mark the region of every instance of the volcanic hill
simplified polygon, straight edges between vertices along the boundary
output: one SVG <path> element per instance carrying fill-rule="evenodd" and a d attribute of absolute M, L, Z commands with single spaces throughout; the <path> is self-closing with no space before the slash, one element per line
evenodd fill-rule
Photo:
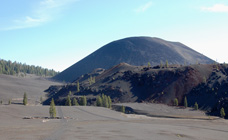
<path fill-rule="evenodd" d="M 113 66 L 123 62 L 132 65 L 140 66 L 147 65 L 149 61 L 151 65 L 157 65 L 161 63 L 165 63 L 166 59 L 170 64 L 196 64 L 197 62 L 203 64 L 210 64 L 214 62 L 214 61 L 205 56 L 178 42 L 172 42 L 157 38 L 145 37 L 131 37 L 123 39 L 114 41 L 102 47 L 88 56 L 76 63 L 54 77 L 54 79 L 60 81 L 71 82 L 80 76 L 90 72 L 97 68 L 109 69 Z"/>

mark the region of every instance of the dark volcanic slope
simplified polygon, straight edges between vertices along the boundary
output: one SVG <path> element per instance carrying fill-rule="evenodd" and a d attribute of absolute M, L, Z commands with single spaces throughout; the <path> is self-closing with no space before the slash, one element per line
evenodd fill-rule
<path fill-rule="evenodd" d="M 96 68 L 102 68 L 107 69 L 113 66 L 123 62 L 133 65 L 141 66 L 142 65 L 147 65 L 148 61 L 152 65 L 156 65 L 163 61 L 163 64 L 167 59 L 170 64 L 195 64 L 196 62 L 208 64 L 213 62 L 212 60 L 205 56 L 199 53 L 180 43 L 167 41 L 158 38 L 144 37 L 134 37 L 130 38 L 126 38 L 121 40 L 114 41 L 102 47 L 93 53 L 83 59 L 62 72 L 53 78 L 60 81 L 71 82 L 80 76 L 86 73 L 90 72 Z"/>
<path fill-rule="evenodd" d="M 77 89 L 74 83 L 60 87 L 53 87 L 49 88 L 50 93 L 54 93 L 49 95 L 50 97 L 54 95 L 55 101 L 61 101 L 61 98 L 65 98 L 71 90 L 74 96 L 79 95 L 97 95 L 103 93 L 110 96 L 114 102 L 149 102 L 162 103 L 172 105 L 175 98 L 178 99 L 180 104 L 183 105 L 183 100 L 185 96 L 187 97 L 189 106 L 194 106 L 195 102 L 198 103 L 200 108 L 210 112 L 212 114 L 219 115 L 219 110 L 224 106 L 226 113 L 228 110 L 228 93 L 227 89 L 228 85 L 228 66 L 225 64 L 201 64 L 185 66 L 172 65 L 167 68 L 164 67 L 160 68 L 158 66 L 149 68 L 146 66 L 134 66 L 124 63 L 122 63 L 111 68 L 96 76 L 96 83 L 89 85 L 87 79 L 80 81 L 80 92 L 76 92 Z"/>

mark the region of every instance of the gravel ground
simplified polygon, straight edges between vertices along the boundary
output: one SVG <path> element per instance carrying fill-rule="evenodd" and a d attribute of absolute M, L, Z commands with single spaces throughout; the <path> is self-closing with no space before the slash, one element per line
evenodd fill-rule
<path fill-rule="evenodd" d="M 192 108 L 187 108 L 171 106 L 166 105 L 162 104 L 144 103 L 124 103 L 120 104 L 115 104 L 121 106 L 126 106 L 132 108 L 136 114 L 142 114 L 153 117 L 160 117 L 177 118 L 189 118 L 194 119 L 192 118 L 201 119 L 209 119 L 209 116 L 206 115 L 204 111 L 197 110 L 197 111 Z M 212 116 L 210 116 L 210 119 L 218 119 L 218 117 Z"/>
<path fill-rule="evenodd" d="M 75 107 L 57 106 L 57 116 L 64 117 L 69 117 L 69 119 L 57 119 L 53 120 L 33 119 L 21 119 L 26 116 L 36 116 L 45 117 L 49 116 L 48 112 L 49 106 L 33 106 L 11 105 L 0 105 L 0 139 L 7 140 L 58 140 L 114 140 L 118 139 L 131 140 L 146 140 L 150 139 L 159 140 L 163 140 L 167 139 L 172 140 L 204 140 L 208 139 L 213 140 L 226 140 L 228 136 L 228 121 L 223 119 L 211 120 L 187 119 L 162 118 L 156 117 L 149 117 L 141 115 L 123 114 L 106 108 L 98 107 Z"/>

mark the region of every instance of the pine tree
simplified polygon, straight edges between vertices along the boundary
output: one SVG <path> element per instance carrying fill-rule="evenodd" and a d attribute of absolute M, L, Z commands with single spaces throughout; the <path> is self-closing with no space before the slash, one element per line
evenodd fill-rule
<path fill-rule="evenodd" d="M 150 62 L 148 62 L 148 68 L 152 67 L 151 66 Z"/>
<path fill-rule="evenodd" d="M 102 106 L 102 98 L 99 96 L 97 96 L 96 103 L 97 106 Z"/>
<path fill-rule="evenodd" d="M 73 101 L 72 105 L 74 106 L 78 106 L 79 105 L 76 98 L 74 98 Z"/>
<path fill-rule="evenodd" d="M 163 63 L 161 59 L 160 64 L 160 68 L 164 67 L 163 66 Z"/>
<path fill-rule="evenodd" d="M 50 117 L 52 118 L 56 117 L 56 110 L 55 106 L 54 99 L 52 98 L 49 110 Z"/>
<path fill-rule="evenodd" d="M 111 108 L 112 106 L 112 101 L 109 95 L 108 98 L 108 106 L 109 104 L 108 108 Z"/>
<path fill-rule="evenodd" d="M 86 96 L 82 96 L 84 97 L 81 97 L 81 104 L 82 106 L 86 106 L 87 105 L 87 101 Z"/>
<path fill-rule="evenodd" d="M 166 60 L 166 68 L 168 68 L 169 67 L 168 62 L 168 60 Z"/>
<path fill-rule="evenodd" d="M 105 95 L 103 93 L 101 97 L 102 101 L 102 106 L 105 107 Z"/>
<path fill-rule="evenodd" d="M 72 105 L 71 102 L 70 96 L 68 94 L 65 105 L 67 106 L 71 106 Z"/>
<path fill-rule="evenodd" d="M 27 105 L 27 96 L 26 92 L 24 92 L 23 101 L 23 105 Z"/>
<path fill-rule="evenodd" d="M 122 105 L 121 110 L 121 112 L 125 113 L 125 106 Z"/>
<path fill-rule="evenodd" d="M 176 97 L 174 100 L 174 106 L 178 106 L 178 99 Z"/>
<path fill-rule="evenodd" d="M 197 102 L 195 102 L 194 107 L 195 110 L 198 110 L 198 106 Z"/>
<path fill-rule="evenodd" d="M 185 95 L 184 104 L 185 108 L 189 107 L 188 106 L 187 99 Z"/>
<path fill-rule="evenodd" d="M 108 98 L 105 94 L 104 99 L 103 104 L 104 102 L 103 106 L 104 104 L 104 107 L 108 108 L 109 107 Z"/>
<path fill-rule="evenodd" d="M 72 92 L 70 90 L 68 94 L 70 97 L 72 94 Z"/>
<path fill-rule="evenodd" d="M 221 108 L 220 113 L 221 117 L 224 118 L 226 114 L 225 113 L 224 108 Z"/>

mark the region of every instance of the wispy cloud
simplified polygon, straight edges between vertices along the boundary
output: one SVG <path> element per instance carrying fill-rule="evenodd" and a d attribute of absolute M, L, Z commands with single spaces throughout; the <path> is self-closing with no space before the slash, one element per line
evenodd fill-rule
<path fill-rule="evenodd" d="M 39 26 L 51 21 L 56 18 L 56 17 L 60 12 L 64 10 L 64 7 L 68 5 L 73 2 L 78 1 L 76 0 L 42 0 L 38 5 L 31 13 L 32 13 L 31 15 L 27 15 L 23 17 L 16 19 L 12 20 L 12 26 L 11 26 L 1 29 L 0 30 L 13 30 L 18 29 L 29 28 Z"/>
<path fill-rule="evenodd" d="M 144 12 L 149 9 L 152 5 L 152 4 L 151 0 L 150 2 L 145 3 L 147 4 L 142 5 L 135 10 L 135 12 L 140 13 Z"/>
<path fill-rule="evenodd" d="M 214 12 L 227 13 L 228 13 L 228 6 L 223 4 L 216 4 L 211 7 L 202 7 L 201 10 L 205 11 Z"/>

